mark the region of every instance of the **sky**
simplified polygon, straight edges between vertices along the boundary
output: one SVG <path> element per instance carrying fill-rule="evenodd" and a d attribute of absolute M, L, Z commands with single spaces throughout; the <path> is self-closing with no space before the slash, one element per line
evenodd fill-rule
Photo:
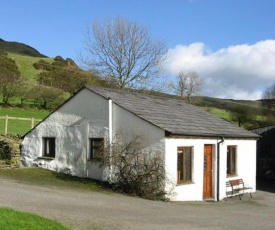
<path fill-rule="evenodd" d="M 167 59 L 163 67 L 163 73 L 168 81 L 175 81 L 180 71 L 194 71 L 198 73 L 203 82 L 202 95 L 220 98 L 224 98 L 248 100 L 256 100 L 261 98 L 262 92 L 275 83 L 275 0 L 269 0 L 23 0 L 0 0 L 0 38 L 7 41 L 14 41 L 24 43 L 33 47 L 46 56 L 53 57 L 60 55 L 64 58 L 68 57 L 78 61 L 79 52 L 83 51 L 83 46 L 87 24 L 91 24 L 95 20 L 101 21 L 119 16 L 148 28 L 154 38 L 166 41 L 168 49 Z"/>

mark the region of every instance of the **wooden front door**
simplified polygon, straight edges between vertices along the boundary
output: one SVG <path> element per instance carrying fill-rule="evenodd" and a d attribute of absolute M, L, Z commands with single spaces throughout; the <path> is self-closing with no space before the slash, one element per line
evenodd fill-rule
<path fill-rule="evenodd" d="M 204 199 L 213 197 L 212 196 L 212 145 L 205 145 L 204 148 L 204 172 L 203 197 Z"/>

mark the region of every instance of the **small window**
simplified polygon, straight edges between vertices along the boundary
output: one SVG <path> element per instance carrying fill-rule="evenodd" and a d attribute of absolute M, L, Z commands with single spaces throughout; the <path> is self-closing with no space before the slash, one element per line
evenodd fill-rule
<path fill-rule="evenodd" d="M 90 159 L 101 159 L 102 157 L 103 150 L 104 144 L 104 139 L 102 138 L 90 138 Z"/>
<path fill-rule="evenodd" d="M 43 139 L 43 145 L 42 143 L 43 151 L 43 155 L 44 157 L 48 157 L 55 158 L 55 138 L 51 137 L 46 137 L 44 138 Z"/>
<path fill-rule="evenodd" d="M 177 179 L 178 183 L 184 183 L 191 182 L 192 180 L 192 157 L 193 147 L 178 147 L 177 156 Z"/>
<path fill-rule="evenodd" d="M 236 146 L 227 146 L 227 176 L 231 176 L 236 175 Z"/>

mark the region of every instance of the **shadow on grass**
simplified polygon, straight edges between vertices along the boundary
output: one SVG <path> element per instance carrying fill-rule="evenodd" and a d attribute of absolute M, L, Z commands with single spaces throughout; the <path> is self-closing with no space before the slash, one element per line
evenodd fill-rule
<path fill-rule="evenodd" d="M 35 185 L 40 186 L 51 186 L 63 188 L 76 189 L 83 189 L 87 191 L 107 192 L 111 190 L 108 183 L 88 178 L 81 178 L 76 176 L 72 176 L 68 174 L 54 172 L 46 169 L 38 168 L 19 168 L 17 169 L 0 169 L 0 178 L 3 178 L 15 180 L 21 183 L 26 183 Z"/>
<path fill-rule="evenodd" d="M 86 187 L 91 189 L 95 191 L 103 190 L 110 191 L 111 189 L 111 185 L 110 187 L 109 183 L 93 179 L 89 178 L 83 178 L 62 173 L 58 173 L 51 171 L 51 173 L 56 179 L 67 183 L 68 182 L 69 184 L 78 186 L 82 187 Z"/>

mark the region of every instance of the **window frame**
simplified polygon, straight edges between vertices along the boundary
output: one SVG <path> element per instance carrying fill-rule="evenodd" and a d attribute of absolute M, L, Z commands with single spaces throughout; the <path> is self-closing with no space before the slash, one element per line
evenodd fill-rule
<path fill-rule="evenodd" d="M 56 138 L 54 137 L 43 137 L 42 140 L 42 157 L 49 158 L 55 158 L 56 154 Z"/>
<path fill-rule="evenodd" d="M 237 146 L 235 145 L 229 145 L 227 146 L 227 150 L 226 167 L 226 173 L 227 177 L 237 176 Z"/>
<path fill-rule="evenodd" d="M 193 157 L 194 147 L 192 146 L 182 146 L 177 148 L 177 184 L 181 184 L 192 183 L 193 181 Z M 186 175 L 187 173 L 185 167 L 186 169 L 186 163 L 187 165 L 186 159 L 187 155 L 186 157 L 187 152 L 186 151 L 188 148 L 190 151 L 190 158 L 188 174 L 191 175 L 189 176 L 191 177 L 186 179 Z M 183 159 L 182 166 L 182 179 L 180 178 L 179 163 L 179 154 L 186 155 L 181 158 Z M 182 153 L 180 153 L 178 152 L 182 150 Z"/>
<path fill-rule="evenodd" d="M 104 138 L 89 138 L 89 160 L 100 160 L 102 159 L 102 155 L 97 153 L 94 152 L 97 151 L 101 152 L 104 148 Z M 101 143 L 98 145 L 94 145 L 94 142 L 97 141 Z"/>

